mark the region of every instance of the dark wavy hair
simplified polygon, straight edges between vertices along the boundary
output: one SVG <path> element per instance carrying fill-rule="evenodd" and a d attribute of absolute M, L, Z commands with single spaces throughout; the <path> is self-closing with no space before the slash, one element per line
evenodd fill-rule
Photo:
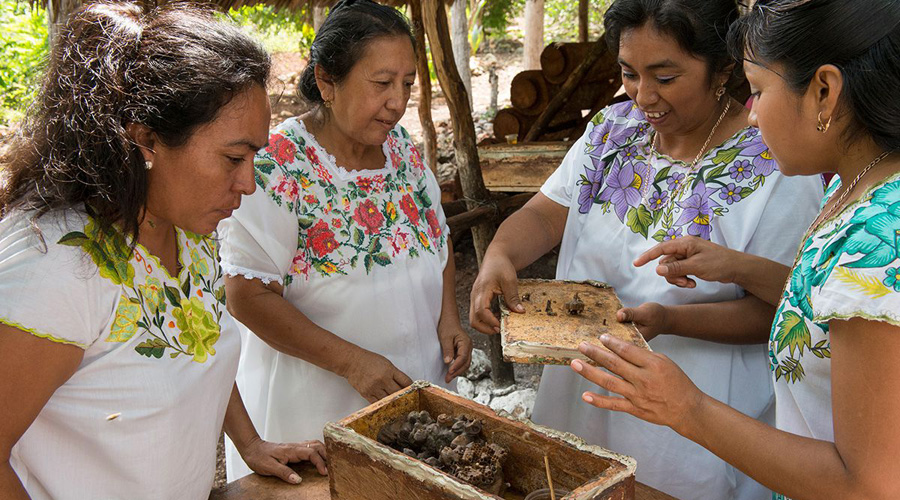
<path fill-rule="evenodd" d="M 20 127 L 4 162 L 8 171 L 8 182 L 0 193 L 0 214 L 5 215 L 15 208 L 33 212 L 32 222 L 51 210 L 83 207 L 105 232 L 115 224 L 136 242 L 140 220 L 147 198 L 147 175 L 143 156 L 125 128 L 129 122 L 147 125 L 168 147 L 182 147 L 199 127 L 214 120 L 223 106 L 253 85 L 267 86 L 271 60 L 263 48 L 232 25 L 216 20 L 210 10 L 183 4 L 170 4 L 146 13 L 133 3 L 88 4 L 74 13 L 60 31 L 54 43 L 39 94 Z"/>
<path fill-rule="evenodd" d="M 822 65 L 833 64 L 841 70 L 844 87 L 839 100 L 838 114 L 849 114 L 851 120 L 845 138 L 850 143 L 867 134 L 884 150 L 900 150 L 900 93 L 896 87 L 900 77 L 900 0 L 758 0 L 749 14 L 735 23 L 729 35 L 729 48 L 737 59 L 746 59 L 766 67 L 776 64 L 781 66 L 779 73 L 793 91 L 799 94 L 806 91 L 816 72 Z"/>
<path fill-rule="evenodd" d="M 728 50 L 726 39 L 729 27 L 739 16 L 735 0 L 616 0 L 609 8 L 604 17 L 604 24 L 606 41 L 612 53 L 618 55 L 621 36 L 623 31 L 640 27 L 649 22 L 661 33 L 671 36 L 685 51 L 706 61 L 708 65 L 710 85 L 715 73 L 722 71 L 735 62 Z M 726 86 L 732 91 L 744 82 L 742 71 L 739 64 L 735 64 L 735 68 Z"/>
<path fill-rule="evenodd" d="M 316 35 L 310 50 L 309 61 L 301 75 L 298 90 L 298 95 L 310 104 L 320 104 L 324 102 L 317 85 L 314 73 L 316 66 L 320 66 L 337 83 L 342 83 L 358 60 L 362 57 L 367 46 L 374 39 L 385 36 L 405 36 L 409 38 L 415 53 L 415 39 L 407 19 L 396 9 L 379 4 L 371 0 L 343 0 L 332 8 Z"/>

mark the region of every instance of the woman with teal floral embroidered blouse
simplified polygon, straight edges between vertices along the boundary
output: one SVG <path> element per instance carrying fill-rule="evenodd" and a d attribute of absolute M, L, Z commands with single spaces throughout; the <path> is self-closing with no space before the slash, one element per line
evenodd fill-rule
<path fill-rule="evenodd" d="M 739 80 L 723 37 L 738 12 L 732 0 L 616 0 L 605 17 L 606 40 L 621 64 L 624 87 L 632 101 L 610 106 L 598 114 L 533 200 L 499 227 L 472 291 L 471 324 L 488 334 L 500 326 L 488 307 L 491 297 L 500 292 L 516 306 L 515 271 L 560 244 L 556 278 L 603 281 L 612 285 L 627 308 L 620 318 L 635 321 L 655 352 L 666 354 L 687 369 L 689 377 L 715 397 L 740 407 L 752 417 L 770 421 L 773 397 L 763 344 L 775 308 L 736 284 L 704 283 L 691 290 L 670 287 L 649 269 L 631 266 L 633 259 L 659 242 L 688 235 L 789 264 L 797 240 L 812 218 L 823 191 L 820 179 L 783 177 L 756 128 L 747 126 L 748 110 L 725 91 Z M 683 500 L 732 498 L 762 500 L 769 492 L 712 454 L 669 429 L 649 424 L 629 415 L 598 410 L 579 401 L 580 393 L 598 389 L 567 368 L 547 366 L 543 371 L 532 418 L 540 424 L 575 433 L 586 440 L 637 458 L 637 479 Z M 724 329 L 719 321 L 694 321 L 710 308 L 714 314 L 747 318 L 743 323 Z"/>
<path fill-rule="evenodd" d="M 313 110 L 279 124 L 270 135 L 267 147 L 255 157 L 257 192 L 220 227 L 230 309 L 246 327 L 238 385 L 246 396 L 249 413 L 264 439 L 296 440 L 320 438 L 325 423 L 342 418 L 410 384 L 413 378 L 453 387 L 453 378 L 467 370 L 472 344 L 460 323 L 455 297 L 453 254 L 435 177 L 425 165 L 407 133 L 398 123 L 405 111 L 416 74 L 414 43 L 407 21 L 394 9 L 368 0 L 342 1 L 334 7 L 317 33 L 298 89 Z M 250 472 L 230 443 L 225 443 L 229 481 Z"/>
<path fill-rule="evenodd" d="M 792 268 L 692 238 L 663 243 L 635 261 L 638 266 L 664 255 L 656 271 L 678 287 L 699 287 L 703 280 L 737 283 L 777 307 L 768 346 L 769 362 L 776 395 L 776 426 L 772 428 L 751 419 L 702 393 L 674 363 L 662 356 L 638 351 L 613 340 L 602 340 L 615 353 L 587 347 L 583 351 L 618 377 L 575 361 L 571 368 L 623 398 L 584 393 L 584 400 L 596 406 L 624 412 L 673 429 L 714 452 L 775 492 L 774 499 L 900 499 L 900 426 L 900 362 L 900 153 L 900 98 L 895 87 L 900 78 L 900 0 L 758 0 L 749 17 L 732 28 L 733 49 L 745 57 L 744 67 L 755 96 L 751 116 L 786 175 L 806 175 L 837 172 L 816 218 L 802 240 Z"/>
<path fill-rule="evenodd" d="M 317 442 L 278 444 L 262 441 L 253 429 L 234 382 L 240 348 L 239 331 L 225 307 L 223 276 L 215 239 L 208 236 L 253 188 L 252 156 L 265 142 L 270 110 L 265 89 L 271 62 L 264 50 L 234 27 L 215 20 L 210 13 L 188 7 L 168 7 L 144 13 L 132 3 L 91 4 L 74 13 L 60 31 L 33 113 L 27 118 L 4 164 L 9 177 L 0 194 L 0 397 L 0 497 L 7 499 L 207 499 L 214 480 L 217 444 L 223 425 L 255 471 L 296 483 L 300 478 L 284 463 L 310 459 L 325 474 L 324 446 Z"/>

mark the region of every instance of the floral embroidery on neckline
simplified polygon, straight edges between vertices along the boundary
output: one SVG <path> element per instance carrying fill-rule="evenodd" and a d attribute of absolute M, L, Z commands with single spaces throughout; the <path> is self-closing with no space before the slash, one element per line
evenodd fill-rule
<path fill-rule="evenodd" d="M 160 359 L 167 351 L 171 359 L 184 355 L 196 362 L 203 363 L 216 354 L 215 347 L 221 333 L 220 322 L 225 306 L 225 292 L 214 239 L 177 229 L 179 246 L 178 259 L 180 263 L 190 262 L 173 278 L 154 256 L 140 244 L 131 250 L 125 237 L 117 229 L 110 233 L 101 233 L 93 220 L 89 218 L 83 230 L 70 232 L 58 239 L 58 244 L 79 247 L 90 256 L 98 269 L 100 276 L 121 287 L 121 294 L 106 342 L 129 342 L 136 337 L 134 351 L 149 358 Z"/>
<path fill-rule="evenodd" d="M 405 130 L 400 127 L 389 132 L 385 147 L 392 166 L 387 172 L 375 171 L 347 178 L 334 177 L 322 167 L 321 161 L 302 130 L 287 123 L 270 136 L 270 147 L 258 154 L 255 162 L 257 183 L 275 203 L 297 216 L 299 229 L 298 248 L 284 283 L 288 286 L 296 276 L 308 281 L 314 272 L 322 277 L 345 275 L 356 269 L 363 269 L 368 274 L 378 267 L 386 267 L 401 258 L 417 258 L 425 254 L 434 254 L 446 246 L 446 236 L 439 222 L 434 203 L 428 191 L 424 164 Z M 290 155 L 281 154 L 282 149 L 293 151 Z M 283 146 L 281 142 L 291 142 L 291 147 Z"/>
<path fill-rule="evenodd" d="M 584 145 L 586 163 L 582 174 L 577 182 L 579 214 L 589 214 L 596 204 L 605 213 L 613 212 L 619 220 L 637 234 L 660 242 L 686 235 L 693 235 L 709 240 L 715 218 L 725 216 L 732 206 L 746 199 L 764 185 L 766 178 L 774 172 L 776 166 L 768 150 L 758 137 L 758 129 L 745 128 L 707 153 L 699 169 L 694 173 L 687 172 L 683 162 L 668 163 L 664 155 L 649 157 L 648 135 L 649 126 L 642 114 L 631 102 L 609 108 L 592 119 L 592 128 Z M 673 193 L 679 194 L 679 199 L 672 200 Z"/>

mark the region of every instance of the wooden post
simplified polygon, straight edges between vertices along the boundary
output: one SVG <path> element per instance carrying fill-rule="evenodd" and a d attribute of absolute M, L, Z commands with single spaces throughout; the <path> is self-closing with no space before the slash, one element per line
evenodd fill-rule
<path fill-rule="evenodd" d="M 417 69 L 419 92 L 418 113 L 424 136 L 424 152 L 426 164 L 437 177 L 437 151 L 436 132 L 432 117 L 432 90 L 426 50 L 426 39 L 421 0 L 411 0 L 409 5 L 416 43 Z"/>
<path fill-rule="evenodd" d="M 579 32 L 578 42 L 587 42 L 589 35 L 589 0 L 579 0 L 578 10 Z"/>
<path fill-rule="evenodd" d="M 312 14 L 313 28 L 315 32 L 318 32 L 326 17 L 325 12 L 325 6 L 317 2 L 312 8 Z"/>
<path fill-rule="evenodd" d="M 452 46 L 455 62 L 461 78 L 466 88 L 470 107 L 473 105 L 472 96 L 472 85 L 471 72 L 469 63 L 471 51 L 468 36 L 468 22 L 466 12 L 467 0 L 454 0 L 451 7 L 451 14 Z"/>
<path fill-rule="evenodd" d="M 544 0 L 526 0 L 524 17 L 525 27 L 524 53 L 523 64 L 524 70 L 535 70 L 540 69 L 540 55 L 544 45 L 543 40 L 544 12 Z"/>
<path fill-rule="evenodd" d="M 437 0 L 430 0 L 422 3 L 426 31 L 430 44 L 434 64 L 449 107 L 455 141 L 456 157 L 461 184 L 468 210 L 473 210 L 484 204 L 491 203 L 490 195 L 483 183 L 475 141 L 475 132 L 472 112 L 466 90 L 456 67 L 450 43 L 450 33 L 444 3 Z M 493 382 L 499 386 L 514 384 L 514 376 L 512 364 L 503 361 L 499 335 L 493 335 L 489 337 Z M 473 241 L 479 266 L 496 229 L 493 223 L 486 221 L 472 228 Z"/>
<path fill-rule="evenodd" d="M 563 106 L 585 76 L 589 70 L 604 53 L 607 49 L 603 37 L 594 44 L 592 49 L 580 64 L 569 76 L 566 81 L 544 110 L 539 116 L 524 138 L 524 142 L 532 141 L 536 139 L 557 113 Z"/>

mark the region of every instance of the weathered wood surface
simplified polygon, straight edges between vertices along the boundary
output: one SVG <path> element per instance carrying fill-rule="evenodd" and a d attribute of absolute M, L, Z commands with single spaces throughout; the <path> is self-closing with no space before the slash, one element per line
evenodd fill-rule
<path fill-rule="evenodd" d="M 210 496 L 210 500 L 332 500 L 328 477 L 319 476 L 313 467 L 307 464 L 296 464 L 292 467 L 304 478 L 300 485 L 290 485 L 276 478 L 266 477 L 253 474 L 220 488 L 214 489 Z M 635 500 L 678 500 L 673 497 L 635 481 Z M 400 497 L 394 500 L 407 500 Z"/>
<path fill-rule="evenodd" d="M 513 145 L 501 144 L 486 145 L 479 148 L 479 155 L 481 159 L 481 167 L 485 184 L 489 190 L 503 192 L 537 192 L 546 180 L 559 166 L 572 144 L 571 142 L 538 142 Z"/>

